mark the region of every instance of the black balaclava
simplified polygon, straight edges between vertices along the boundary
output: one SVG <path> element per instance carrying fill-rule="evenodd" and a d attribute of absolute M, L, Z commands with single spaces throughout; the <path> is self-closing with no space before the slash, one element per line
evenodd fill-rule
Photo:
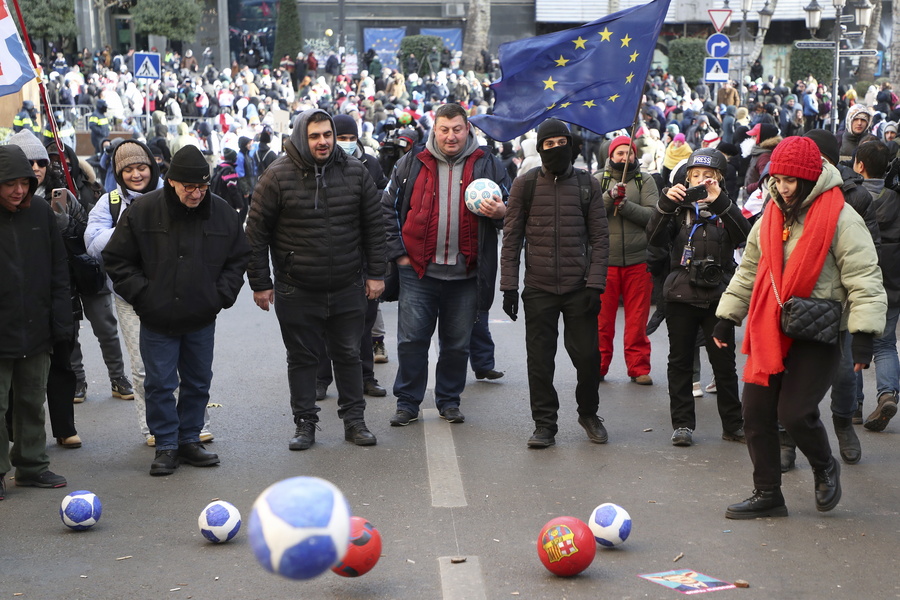
<path fill-rule="evenodd" d="M 537 148 L 544 168 L 549 172 L 558 176 L 564 174 L 572 164 L 572 136 L 566 124 L 558 119 L 551 118 L 544 121 L 539 127 L 537 133 Z M 564 136 L 568 139 L 566 145 L 544 150 L 543 143 L 547 138 Z"/>

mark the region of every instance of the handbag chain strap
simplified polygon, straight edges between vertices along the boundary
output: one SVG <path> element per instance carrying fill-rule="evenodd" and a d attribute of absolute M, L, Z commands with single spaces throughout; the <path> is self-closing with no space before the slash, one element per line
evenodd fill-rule
<path fill-rule="evenodd" d="M 770 278 L 773 289 L 778 305 L 783 309 L 784 305 L 781 299 L 772 274 L 770 269 Z"/>

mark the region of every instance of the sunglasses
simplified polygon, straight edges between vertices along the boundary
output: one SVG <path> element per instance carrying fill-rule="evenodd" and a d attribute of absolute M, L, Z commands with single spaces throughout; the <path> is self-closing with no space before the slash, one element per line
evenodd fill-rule
<path fill-rule="evenodd" d="M 30 162 L 32 166 L 36 165 L 41 168 L 45 168 L 50 165 L 49 164 L 49 160 L 43 159 L 40 159 L 36 160 L 31 160 Z"/>
<path fill-rule="evenodd" d="M 181 184 L 185 192 L 191 194 L 198 190 L 202 193 L 205 194 L 209 188 L 209 185 Z"/>

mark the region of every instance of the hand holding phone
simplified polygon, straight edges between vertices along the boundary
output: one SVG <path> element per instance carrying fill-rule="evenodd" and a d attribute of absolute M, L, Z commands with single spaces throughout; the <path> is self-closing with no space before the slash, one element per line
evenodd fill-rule
<path fill-rule="evenodd" d="M 56 213 L 63 214 L 67 212 L 67 205 L 68 189 L 63 188 L 52 189 L 51 196 L 51 206 Z"/>

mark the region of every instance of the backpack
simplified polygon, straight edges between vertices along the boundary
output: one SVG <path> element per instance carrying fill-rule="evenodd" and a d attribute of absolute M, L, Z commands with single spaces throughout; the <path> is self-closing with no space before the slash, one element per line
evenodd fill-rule
<path fill-rule="evenodd" d="M 604 193 L 608 190 L 609 186 L 612 181 L 612 177 L 609 171 L 605 171 L 600 181 L 601 185 L 601 192 Z M 638 168 L 634 177 L 634 180 L 637 186 L 639 193 L 642 189 L 643 181 L 642 174 Z"/>
<path fill-rule="evenodd" d="M 117 189 L 109 192 L 109 210 L 114 227 L 117 222 L 122 209 L 122 200 L 121 195 Z"/>
<path fill-rule="evenodd" d="M 534 197 L 537 179 L 539 175 L 541 167 L 535 167 L 525 174 L 524 189 L 522 198 L 523 202 L 523 207 L 526 223 L 530 212 L 530 210 Z M 592 189 L 591 176 L 585 169 L 576 169 L 576 173 L 580 190 L 580 196 L 582 212 L 586 218 L 588 214 Z"/>

